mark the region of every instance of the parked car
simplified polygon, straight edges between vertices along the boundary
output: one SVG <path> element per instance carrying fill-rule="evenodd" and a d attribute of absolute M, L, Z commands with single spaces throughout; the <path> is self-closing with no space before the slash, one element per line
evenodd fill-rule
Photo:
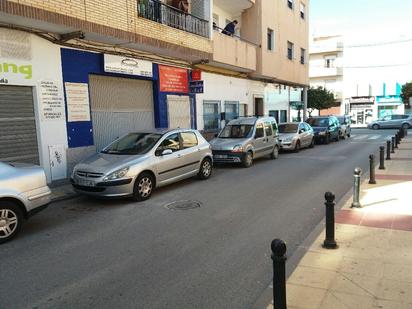
<path fill-rule="evenodd" d="M 18 234 L 25 220 L 48 206 L 51 196 L 51 192 L 47 184 L 46 177 L 44 171 L 41 167 L 28 164 L 6 163 L 0 162 L 0 244 L 10 240 Z"/>
<path fill-rule="evenodd" d="M 104 197 L 132 197 L 137 201 L 143 201 L 150 197 L 155 187 L 163 186 L 190 177 L 197 176 L 201 179 L 206 179 L 211 176 L 213 163 L 211 147 L 198 131 L 190 129 L 179 129 L 169 130 L 165 129 L 149 132 L 130 133 L 116 140 L 98 153 L 77 164 L 72 172 L 71 181 L 75 191 L 83 194 Z"/>
<path fill-rule="evenodd" d="M 310 148 L 314 147 L 315 142 L 314 131 L 310 125 L 304 122 L 298 123 L 291 122 L 287 123 L 280 123 L 278 127 L 279 129 L 279 138 L 280 146 L 282 150 L 292 150 L 298 153 L 301 148 L 310 147 Z"/>
<path fill-rule="evenodd" d="M 351 117 L 348 115 L 345 115 L 341 116 L 337 116 L 338 121 L 339 119 L 340 126 L 340 130 L 339 132 L 340 138 L 345 139 L 346 137 L 350 137 L 351 133 Z"/>
<path fill-rule="evenodd" d="M 382 128 L 401 128 L 408 129 L 412 127 L 412 115 L 389 115 L 374 121 L 368 124 L 368 128 L 376 130 Z"/>
<path fill-rule="evenodd" d="M 280 146 L 278 139 L 278 131 L 276 119 L 272 117 L 244 117 L 232 120 L 230 120 L 217 137 L 210 142 L 212 147 L 214 162 L 219 163 L 240 163 L 245 167 L 250 167 L 253 163 L 254 159 L 268 155 L 272 159 L 278 158 Z"/>
<path fill-rule="evenodd" d="M 339 135 L 340 125 L 338 119 L 334 116 L 318 116 L 314 117 L 310 117 L 305 121 L 313 128 L 315 135 L 315 140 L 318 142 L 322 142 L 326 144 L 329 144 L 331 140 L 339 141 Z"/>

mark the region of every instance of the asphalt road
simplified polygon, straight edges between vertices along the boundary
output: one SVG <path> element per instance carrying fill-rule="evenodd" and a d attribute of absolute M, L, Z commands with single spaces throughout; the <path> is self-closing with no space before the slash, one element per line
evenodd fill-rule
<path fill-rule="evenodd" d="M 368 155 L 375 152 L 392 130 L 368 131 L 370 130 L 353 130 L 353 138 L 328 145 L 321 145 L 296 153 L 281 154 L 278 160 L 257 160 L 251 169 L 227 166 L 216 168 L 213 177 L 206 181 L 189 180 L 157 190 L 149 201 L 135 204 L 129 200 L 103 201 L 83 197 L 56 203 L 27 222 L 21 234 L 14 240 L 0 247 L 0 308 L 250 308 L 271 281 L 270 241 L 274 238 L 282 238 L 288 243 L 288 255 L 292 255 L 295 249 L 321 220 L 324 214 L 324 191 L 333 190 L 338 200 L 351 188 L 354 167 L 368 168 Z M 202 203 L 200 208 L 185 210 L 168 210 L 164 204 L 180 200 L 194 200 Z"/>

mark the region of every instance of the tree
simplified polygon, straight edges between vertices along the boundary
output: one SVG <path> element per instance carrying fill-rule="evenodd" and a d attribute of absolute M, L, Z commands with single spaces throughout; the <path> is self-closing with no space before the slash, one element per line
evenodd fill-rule
<path fill-rule="evenodd" d="M 404 104 L 405 104 L 405 108 L 409 109 L 410 107 L 410 101 L 409 101 L 412 96 L 412 82 L 408 82 L 404 84 L 401 89 L 401 93 L 400 95 Z"/>
<path fill-rule="evenodd" d="M 307 93 L 308 99 L 307 107 L 311 109 L 317 109 L 319 110 L 326 109 L 337 106 L 340 106 L 340 103 L 335 101 L 334 94 L 326 89 L 320 86 L 316 88 L 311 87 L 309 88 Z"/>

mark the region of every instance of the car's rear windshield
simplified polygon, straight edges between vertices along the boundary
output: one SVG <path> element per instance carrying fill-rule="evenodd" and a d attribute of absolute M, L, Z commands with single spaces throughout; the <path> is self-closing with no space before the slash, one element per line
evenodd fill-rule
<path fill-rule="evenodd" d="M 251 136 L 253 129 L 253 125 L 227 125 L 222 131 L 219 136 L 219 138 L 246 138 Z"/>
<path fill-rule="evenodd" d="M 308 120 L 307 118 L 307 123 L 313 127 L 328 127 L 329 123 L 329 119 L 327 118 L 309 118 Z"/>
<path fill-rule="evenodd" d="M 295 133 L 297 132 L 298 124 L 279 124 L 278 129 L 279 129 L 279 133 Z"/>
<path fill-rule="evenodd" d="M 159 140 L 162 136 L 162 134 L 154 133 L 131 133 L 114 142 L 106 148 L 102 150 L 102 153 L 110 154 L 131 155 L 135 155 L 144 154 L 151 150 L 153 147 Z"/>

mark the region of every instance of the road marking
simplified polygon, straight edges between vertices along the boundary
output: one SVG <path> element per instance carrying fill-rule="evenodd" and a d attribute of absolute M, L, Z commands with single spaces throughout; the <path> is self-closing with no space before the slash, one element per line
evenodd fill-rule
<path fill-rule="evenodd" d="M 352 139 L 357 140 L 363 139 L 368 137 L 368 135 L 355 135 L 357 136 Z"/>
<path fill-rule="evenodd" d="M 372 140 L 373 140 L 377 139 L 381 137 L 381 135 L 375 135 L 371 136 L 367 139 Z"/>

